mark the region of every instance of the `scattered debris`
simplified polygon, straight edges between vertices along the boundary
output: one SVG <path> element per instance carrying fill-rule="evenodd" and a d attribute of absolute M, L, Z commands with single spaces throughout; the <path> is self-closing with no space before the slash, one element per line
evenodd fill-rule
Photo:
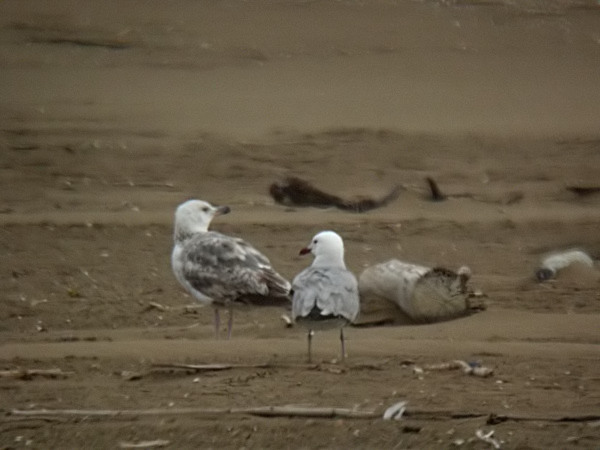
<path fill-rule="evenodd" d="M 142 373 L 125 370 L 124 370 L 117 374 L 122 378 L 127 381 L 134 381 L 139 380 L 143 377 Z"/>
<path fill-rule="evenodd" d="M 339 418 L 366 419 L 371 420 L 381 418 L 382 414 L 380 410 L 363 410 L 329 407 L 308 407 L 292 405 L 284 406 L 247 407 L 237 408 L 174 408 L 131 410 L 56 409 L 30 409 L 24 410 L 14 409 L 9 412 L 13 416 L 50 418 L 60 416 L 78 416 L 103 417 L 150 416 L 173 415 L 206 415 L 210 416 L 236 414 L 266 417 Z M 507 421 L 536 421 L 561 423 L 566 422 L 595 422 L 600 420 L 600 415 L 566 416 L 554 416 L 498 415 L 481 412 L 457 412 L 442 410 L 411 410 L 406 409 L 403 414 L 414 420 L 449 419 L 461 420 L 475 418 L 490 417 L 486 423 L 490 425 L 497 424 Z"/>
<path fill-rule="evenodd" d="M 169 308 L 169 307 L 162 305 L 156 302 L 149 302 L 148 307 L 147 306 L 146 310 L 156 309 L 163 312 L 168 310 Z"/>
<path fill-rule="evenodd" d="M 283 314 L 280 316 L 283 321 L 284 321 L 285 325 L 286 328 L 290 328 L 293 327 L 293 322 L 290 317 L 286 314 Z"/>
<path fill-rule="evenodd" d="M 203 308 L 205 305 L 199 303 L 191 304 L 180 306 L 173 306 L 163 305 L 157 302 L 150 301 L 144 310 L 145 311 L 149 311 L 155 309 L 162 312 L 173 311 L 178 311 L 189 312 L 197 310 Z"/>
<path fill-rule="evenodd" d="M 582 250 L 576 249 L 572 249 L 566 251 L 553 253 L 545 257 L 542 261 L 539 268 L 536 270 L 535 275 L 538 281 L 541 282 L 555 278 L 560 270 L 564 269 L 575 263 L 578 263 L 592 268 L 594 265 L 592 258 Z"/>
<path fill-rule="evenodd" d="M 477 430 L 475 434 L 477 438 L 491 445 L 496 449 L 500 449 L 501 447 L 501 443 L 497 440 L 492 438 L 494 431 L 492 430 L 487 433 L 484 433 L 483 430 Z"/>
<path fill-rule="evenodd" d="M 147 448 L 160 447 L 164 447 L 170 444 L 170 441 L 166 440 L 159 439 L 152 441 L 141 441 L 136 443 L 124 442 L 120 442 L 119 445 L 120 448 Z"/>
<path fill-rule="evenodd" d="M 176 415 L 207 415 L 212 416 L 216 415 L 237 414 L 265 417 L 341 418 L 370 419 L 381 417 L 379 413 L 374 411 L 361 411 L 353 409 L 325 407 L 306 407 L 290 405 L 284 406 L 249 407 L 243 408 L 177 408 L 134 410 L 95 410 L 75 409 L 53 410 L 46 409 L 34 410 L 12 410 L 11 414 L 17 416 L 27 416 L 31 417 L 42 416 L 79 416 L 102 417 L 147 416 Z"/>
<path fill-rule="evenodd" d="M 431 177 L 426 177 L 425 179 L 429 188 L 429 192 L 428 199 L 435 202 L 443 201 L 448 199 L 465 198 L 471 199 L 482 202 L 491 203 L 496 203 L 504 205 L 509 205 L 520 202 L 525 196 L 522 191 L 509 191 L 499 196 L 500 197 L 481 195 L 478 196 L 468 192 L 446 195 L 442 193 L 436 181 Z"/>
<path fill-rule="evenodd" d="M 441 192 L 436 182 L 433 178 L 429 177 L 426 177 L 426 180 L 429 186 L 429 187 L 431 194 L 430 199 L 433 201 L 442 201 L 446 200 L 446 196 Z"/>
<path fill-rule="evenodd" d="M 600 186 L 577 186 L 571 185 L 573 186 L 567 186 L 566 189 L 571 192 L 581 197 L 586 197 L 591 195 L 594 194 L 600 193 Z"/>
<path fill-rule="evenodd" d="M 400 420 L 406 410 L 407 401 L 402 401 L 393 405 L 386 409 L 383 415 L 383 420 Z"/>
<path fill-rule="evenodd" d="M 132 48 L 134 44 L 118 40 L 113 40 L 90 37 L 58 37 L 50 38 L 45 37 L 41 38 L 35 38 L 31 39 L 31 43 L 40 43 L 62 45 L 69 45 L 87 47 L 100 47 L 113 50 L 120 50 Z"/>
<path fill-rule="evenodd" d="M 331 207 L 336 207 L 341 210 L 351 212 L 360 213 L 385 206 L 397 198 L 399 194 L 400 190 L 399 186 L 394 187 L 387 195 L 377 199 L 365 197 L 349 200 L 343 199 L 339 197 L 322 191 L 316 188 L 306 181 L 296 177 L 287 177 L 283 183 L 272 183 L 269 190 L 271 196 L 276 202 L 287 206 L 318 207 L 324 208 Z"/>
<path fill-rule="evenodd" d="M 482 377 L 487 377 L 493 375 L 494 369 L 482 366 L 477 363 L 470 363 L 460 360 L 453 360 L 453 361 L 436 364 L 426 365 L 422 369 L 417 366 L 413 369 L 416 373 L 423 373 L 423 370 L 432 371 L 451 370 L 455 370 L 459 369 L 463 371 L 464 374 Z M 417 369 L 421 369 L 421 371 L 417 372 Z"/>
<path fill-rule="evenodd" d="M 152 371 L 156 372 L 159 371 L 174 371 L 176 370 L 194 372 L 194 373 L 201 372 L 219 371 L 237 369 L 262 369 L 278 367 L 311 368 L 317 367 L 314 365 L 300 365 L 284 366 L 278 365 L 276 366 L 270 363 L 248 364 L 191 364 L 169 363 L 152 364 Z"/>
<path fill-rule="evenodd" d="M 4 370 L 0 370 L 0 378 L 13 378 L 25 380 L 29 380 L 35 377 L 56 378 L 65 378 L 69 376 L 74 374 L 74 372 L 68 372 L 62 371 L 59 367 L 54 369 L 22 369 Z"/>

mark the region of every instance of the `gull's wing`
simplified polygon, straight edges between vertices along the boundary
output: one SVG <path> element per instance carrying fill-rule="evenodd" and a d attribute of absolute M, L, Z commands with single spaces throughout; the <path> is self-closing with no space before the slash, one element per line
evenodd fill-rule
<path fill-rule="evenodd" d="M 280 297 L 288 295 L 291 284 L 275 271 L 271 266 L 268 258 L 242 239 L 230 237 L 216 232 L 205 232 L 197 235 L 185 243 L 181 256 L 182 276 L 188 285 L 205 296 L 210 298 L 216 303 L 241 300 L 245 296 L 254 297 Z"/>
<path fill-rule="evenodd" d="M 295 277 L 292 284 L 293 297 L 292 312 L 294 318 L 308 316 L 316 305 L 321 311 L 321 315 L 331 315 L 342 316 L 351 322 L 355 319 L 359 311 L 359 297 L 356 279 L 352 273 L 345 269 L 335 268 L 317 268 L 309 267 Z"/>

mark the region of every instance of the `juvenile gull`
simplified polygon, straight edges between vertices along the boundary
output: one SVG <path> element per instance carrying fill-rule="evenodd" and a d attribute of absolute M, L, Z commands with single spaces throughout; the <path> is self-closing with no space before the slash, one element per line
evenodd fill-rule
<path fill-rule="evenodd" d="M 315 257 L 312 265 L 301 272 L 294 278 L 292 285 L 293 296 L 292 305 L 292 314 L 295 322 L 308 328 L 308 361 L 311 362 L 311 347 L 313 330 L 336 328 L 340 328 L 341 354 L 341 360 L 345 359 L 345 347 L 343 327 L 349 323 L 354 321 L 359 312 L 359 298 L 357 282 L 353 274 L 347 270 L 344 261 L 344 246 L 342 238 L 336 233 L 332 231 L 322 231 L 313 237 L 310 245 L 300 251 L 301 255 L 312 253 Z"/>
<path fill-rule="evenodd" d="M 220 322 L 219 308 L 229 309 L 229 317 L 227 339 L 231 336 L 234 307 L 246 305 L 255 306 L 272 306 L 289 304 L 290 283 L 273 269 L 268 258 L 242 239 L 207 230 L 213 218 L 230 212 L 230 208 L 226 206 L 216 207 L 207 202 L 199 200 L 190 200 L 179 205 L 175 212 L 174 245 L 171 260 L 173 272 L 181 285 L 199 302 L 213 306 L 215 321 L 215 334 L 218 339 Z"/>

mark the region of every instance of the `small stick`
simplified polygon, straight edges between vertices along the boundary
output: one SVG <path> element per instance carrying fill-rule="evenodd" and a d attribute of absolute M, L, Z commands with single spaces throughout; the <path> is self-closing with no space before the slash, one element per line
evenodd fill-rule
<path fill-rule="evenodd" d="M 4 370 L 0 370 L 0 378 L 11 378 L 26 379 L 30 379 L 36 376 L 51 378 L 65 378 L 75 373 L 73 372 L 65 372 L 58 368 L 53 369 L 24 369 Z"/>
<path fill-rule="evenodd" d="M 442 201 L 446 199 L 446 196 L 442 193 L 434 179 L 430 177 L 426 177 L 426 180 L 429 186 L 431 195 L 431 200 L 434 201 Z"/>
<path fill-rule="evenodd" d="M 179 311 L 183 310 L 187 312 L 190 311 L 202 308 L 205 306 L 201 304 L 191 304 L 179 306 L 173 306 L 163 305 L 157 302 L 149 302 L 145 310 L 146 311 L 153 309 L 156 309 L 162 312 L 173 311 Z"/>
<path fill-rule="evenodd" d="M 315 365 L 275 365 L 270 363 L 250 364 L 191 364 L 169 363 L 158 363 L 151 366 L 158 370 L 162 369 L 169 370 L 169 369 L 190 370 L 198 372 L 209 371 L 217 371 L 237 369 L 255 369 L 278 368 L 286 368 L 290 367 L 297 368 L 315 368 Z"/>
<path fill-rule="evenodd" d="M 237 408 L 181 408 L 134 410 L 89 410 L 75 409 L 53 410 L 48 409 L 30 410 L 22 410 L 14 409 L 9 412 L 15 416 L 69 416 L 112 417 L 149 416 L 172 415 L 210 415 L 241 414 L 265 417 L 295 417 L 330 418 L 375 419 L 383 417 L 383 413 L 379 411 L 361 411 L 353 409 L 329 407 L 305 407 L 289 405 L 290 406 L 276 406 Z M 463 419 L 488 417 L 487 424 L 495 424 L 510 420 L 517 421 L 574 422 L 591 422 L 600 420 L 600 415 L 591 415 L 550 417 L 519 415 L 498 415 L 486 413 L 470 412 L 455 412 L 440 410 L 405 410 L 404 416 L 417 420 L 438 419 L 443 418 L 464 420 Z"/>
<path fill-rule="evenodd" d="M 35 410 L 12 410 L 10 414 L 18 416 L 81 416 L 108 417 L 178 415 L 208 415 L 241 414 L 265 417 L 298 417 L 331 418 L 339 417 L 364 419 L 380 417 L 380 413 L 373 411 L 360 411 L 351 409 L 323 407 L 269 406 L 265 407 L 235 408 L 184 408 L 137 410 L 84 410 L 76 409 L 54 410 L 45 409 Z"/>

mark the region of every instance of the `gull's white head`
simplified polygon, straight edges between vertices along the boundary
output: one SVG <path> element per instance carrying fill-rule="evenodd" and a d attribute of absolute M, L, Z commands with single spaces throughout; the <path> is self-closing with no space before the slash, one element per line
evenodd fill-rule
<path fill-rule="evenodd" d="M 344 244 L 342 238 L 336 233 L 332 231 L 321 231 L 312 238 L 311 243 L 300 251 L 300 255 L 311 253 L 315 256 L 312 266 L 332 266 L 345 268 L 344 257 Z"/>
<path fill-rule="evenodd" d="M 193 233 L 206 232 L 213 218 L 217 216 L 229 213 L 231 209 L 227 206 L 214 206 L 205 201 L 199 200 L 188 200 L 177 207 L 175 214 L 175 239 L 178 240 L 184 239 Z"/>

